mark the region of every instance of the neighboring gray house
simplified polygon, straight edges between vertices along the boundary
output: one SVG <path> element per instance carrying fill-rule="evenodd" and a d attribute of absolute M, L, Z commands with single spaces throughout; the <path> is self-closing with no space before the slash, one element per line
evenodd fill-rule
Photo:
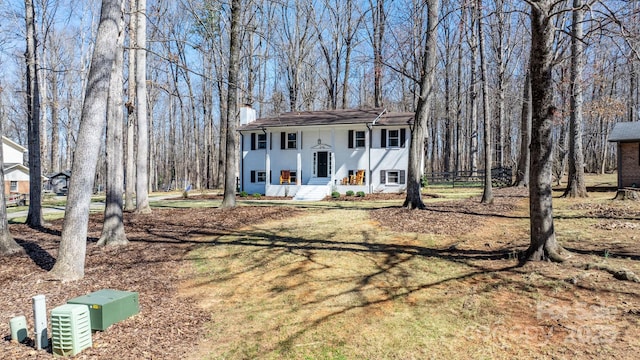
<path fill-rule="evenodd" d="M 617 142 L 617 162 L 618 184 L 618 189 L 622 189 L 626 187 L 636 188 L 640 187 L 640 122 L 621 122 L 615 124 L 613 129 L 609 136 L 609 142 Z"/>
<path fill-rule="evenodd" d="M 300 200 L 319 199 L 335 191 L 342 193 L 349 191 L 370 193 L 379 192 L 402 192 L 406 190 L 406 175 L 411 137 L 410 126 L 414 119 L 414 113 L 391 113 L 383 109 L 370 109 L 293 112 L 281 114 L 275 117 L 255 119 L 255 111 L 250 108 L 241 108 L 241 124 L 239 131 L 241 135 L 239 172 L 240 190 L 250 193 L 259 193 L 271 196 L 294 196 Z"/>

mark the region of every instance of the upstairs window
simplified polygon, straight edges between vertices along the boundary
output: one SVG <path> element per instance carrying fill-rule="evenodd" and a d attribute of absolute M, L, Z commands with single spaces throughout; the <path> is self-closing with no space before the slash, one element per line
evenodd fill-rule
<path fill-rule="evenodd" d="M 389 130 L 388 133 L 388 147 L 399 147 L 400 138 L 399 135 L 399 130 Z"/>
<path fill-rule="evenodd" d="M 281 132 L 281 149 L 297 149 L 297 133 L 294 132 L 292 133 Z"/>
<path fill-rule="evenodd" d="M 365 131 L 361 131 L 349 130 L 348 137 L 348 147 L 351 148 L 364 148 L 366 143 L 365 142 Z"/>
<path fill-rule="evenodd" d="M 266 149 L 267 145 L 267 138 L 266 134 L 262 133 L 257 135 L 257 148 L 260 149 Z"/>
<path fill-rule="evenodd" d="M 265 133 L 252 133 L 251 136 L 251 148 L 252 150 L 261 149 L 266 149 L 267 145 L 267 137 Z"/>
<path fill-rule="evenodd" d="M 404 148 L 406 140 L 406 129 L 381 129 L 381 148 Z"/>

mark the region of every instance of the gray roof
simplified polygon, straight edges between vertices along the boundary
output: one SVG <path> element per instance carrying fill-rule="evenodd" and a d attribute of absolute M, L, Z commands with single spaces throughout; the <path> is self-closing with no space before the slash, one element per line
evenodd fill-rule
<path fill-rule="evenodd" d="M 264 118 L 260 118 L 248 124 L 239 127 L 239 131 L 248 130 L 256 130 L 274 127 L 278 127 L 334 125 L 364 124 L 371 123 L 377 119 L 376 125 L 390 126 L 397 125 L 407 125 L 412 123 L 414 118 L 414 113 L 408 112 L 398 113 L 388 112 L 380 108 L 374 108 L 370 109 L 331 110 L 323 111 L 304 111 L 283 113 L 275 117 Z"/>
<path fill-rule="evenodd" d="M 614 127 L 609 136 L 609 142 L 627 142 L 640 141 L 640 122 L 621 122 L 615 124 Z"/>

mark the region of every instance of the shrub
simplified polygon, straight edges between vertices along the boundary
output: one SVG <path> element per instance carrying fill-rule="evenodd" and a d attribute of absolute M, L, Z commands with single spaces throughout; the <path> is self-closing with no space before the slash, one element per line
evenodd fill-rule
<path fill-rule="evenodd" d="M 423 176 L 421 179 L 421 187 L 425 188 L 428 187 L 428 180 L 426 176 Z"/>
<path fill-rule="evenodd" d="M 340 193 L 336 191 L 334 191 L 331 193 L 331 197 L 335 199 L 338 199 L 340 197 Z"/>
<path fill-rule="evenodd" d="M 252 195 L 254 199 L 260 199 L 262 195 L 259 193 L 253 193 L 253 195 Z"/>
<path fill-rule="evenodd" d="M 249 195 L 248 194 L 246 191 L 243 191 L 239 193 L 239 195 L 240 197 L 245 198 Z"/>
<path fill-rule="evenodd" d="M 187 190 L 184 190 L 182 193 L 182 199 L 188 199 L 189 195 Z"/>
<path fill-rule="evenodd" d="M 358 191 L 356 194 L 357 197 L 365 197 L 365 193 L 362 191 Z"/>
<path fill-rule="evenodd" d="M 346 192 L 346 196 L 354 196 L 355 193 L 353 192 L 355 191 L 349 190 L 347 191 Z"/>

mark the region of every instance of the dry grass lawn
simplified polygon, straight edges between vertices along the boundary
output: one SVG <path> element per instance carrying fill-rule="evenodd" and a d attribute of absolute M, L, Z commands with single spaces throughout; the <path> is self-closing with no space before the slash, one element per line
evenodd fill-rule
<path fill-rule="evenodd" d="M 180 286 L 182 295 L 194 299 L 213 316 L 207 334 L 192 355 L 192 359 L 423 359 L 606 358 L 633 359 L 640 350 L 640 283 L 615 279 L 615 271 L 627 270 L 640 275 L 640 248 L 637 237 L 640 220 L 640 203 L 611 201 L 613 193 L 594 193 L 586 200 L 555 199 L 558 240 L 573 253 L 564 264 L 541 263 L 518 266 L 517 252 L 526 248 L 528 237 L 527 197 L 508 192 L 497 197 L 495 208 L 478 205 L 476 199 L 450 202 L 434 199 L 427 211 L 402 213 L 385 201 L 381 210 L 372 202 L 353 207 L 306 206 L 305 211 L 293 217 L 247 227 L 235 233 L 218 238 L 213 246 L 203 246 L 189 256 L 197 262 L 197 276 Z"/>

